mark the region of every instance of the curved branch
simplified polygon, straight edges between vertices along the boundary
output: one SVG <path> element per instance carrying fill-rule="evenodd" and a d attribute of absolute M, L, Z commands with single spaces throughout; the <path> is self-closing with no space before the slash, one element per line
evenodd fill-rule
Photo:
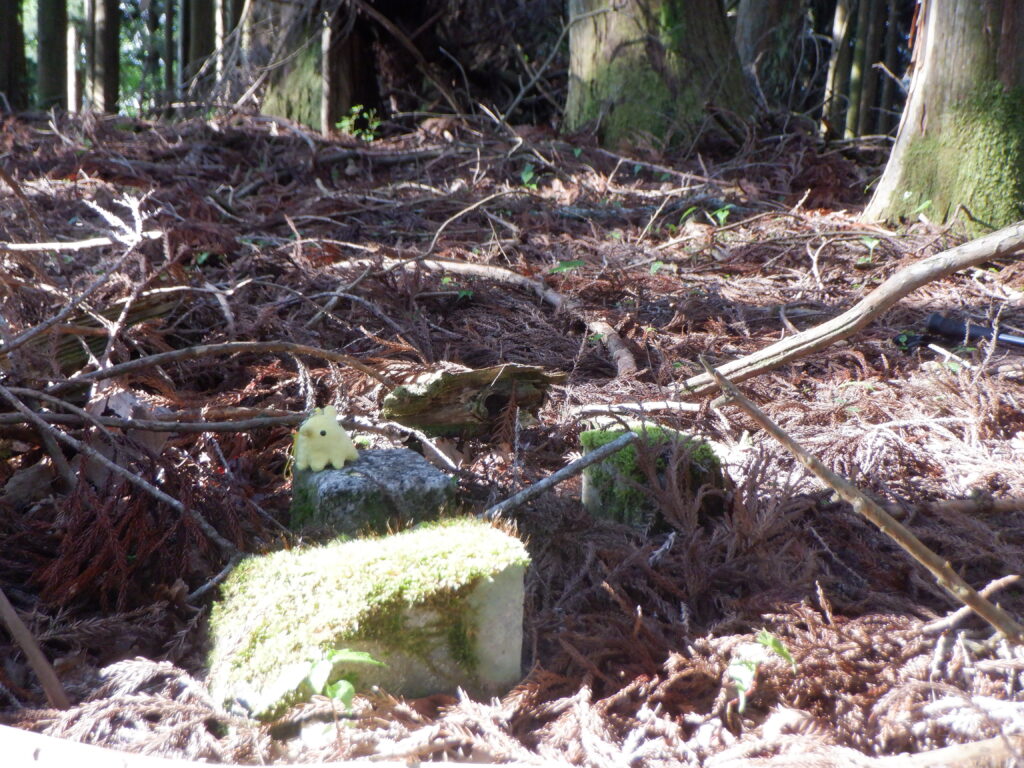
<path fill-rule="evenodd" d="M 994 259 L 1019 255 L 1024 248 L 1024 221 L 983 237 L 934 255 L 897 272 L 850 309 L 831 320 L 775 343 L 742 358 L 717 366 L 717 371 L 737 383 L 777 367 L 796 358 L 821 350 L 863 328 L 917 288 L 966 268 Z M 703 395 L 717 390 L 717 384 L 709 374 L 701 374 L 687 379 L 683 386 L 691 395 Z"/>

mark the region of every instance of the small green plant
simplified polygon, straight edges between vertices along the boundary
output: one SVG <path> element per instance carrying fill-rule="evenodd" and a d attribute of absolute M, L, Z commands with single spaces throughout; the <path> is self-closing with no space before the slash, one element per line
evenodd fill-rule
<path fill-rule="evenodd" d="M 573 148 L 572 152 L 575 158 L 579 158 L 582 153 L 582 148 L 576 147 L 574 148 Z"/>
<path fill-rule="evenodd" d="M 551 267 L 548 271 L 549 274 L 555 274 L 573 271 L 581 267 L 586 263 L 582 260 L 565 260 L 560 262 L 555 266 Z"/>
<path fill-rule="evenodd" d="M 377 132 L 382 122 L 375 109 L 366 108 L 361 105 L 353 105 L 348 114 L 340 118 L 335 125 L 336 129 L 354 138 L 368 142 L 377 138 Z"/>
<path fill-rule="evenodd" d="M 868 255 L 858 258 L 854 265 L 861 268 L 873 265 L 873 260 L 875 248 L 881 243 L 880 239 L 868 236 L 861 236 L 860 241 L 864 246 L 868 248 Z"/>
<path fill-rule="evenodd" d="M 664 261 L 657 260 L 652 262 L 650 266 L 650 274 L 655 275 L 665 266 Z"/>
<path fill-rule="evenodd" d="M 527 162 L 520 173 L 520 176 L 523 186 L 531 190 L 536 191 L 537 189 L 537 177 L 535 167 L 532 163 Z"/>
<path fill-rule="evenodd" d="M 340 703 L 346 710 L 350 709 L 355 692 L 355 675 L 351 673 L 344 673 L 337 680 L 331 681 L 336 667 L 343 664 L 366 664 L 381 666 L 386 666 L 368 653 L 347 649 L 328 651 L 323 658 L 312 663 L 307 678 L 314 694 L 324 695 Z"/>
<path fill-rule="evenodd" d="M 732 204 L 727 204 L 712 212 L 711 215 L 720 227 L 725 225 L 731 212 L 736 207 Z"/>
<path fill-rule="evenodd" d="M 757 653 L 756 647 L 744 655 L 738 655 L 731 660 L 726 672 L 737 688 L 738 702 L 738 710 L 741 714 L 745 708 L 748 693 L 752 690 L 756 683 L 757 672 L 760 665 L 767 658 L 763 652 Z M 791 654 L 779 638 L 763 628 L 755 638 L 756 642 L 788 663 L 795 673 L 797 666 Z"/>

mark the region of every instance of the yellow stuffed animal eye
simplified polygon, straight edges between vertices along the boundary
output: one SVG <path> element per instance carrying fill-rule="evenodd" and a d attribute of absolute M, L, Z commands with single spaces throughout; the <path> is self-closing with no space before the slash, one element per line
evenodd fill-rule
<path fill-rule="evenodd" d="M 327 434 L 326 430 L 320 430 L 320 436 L 326 436 Z"/>

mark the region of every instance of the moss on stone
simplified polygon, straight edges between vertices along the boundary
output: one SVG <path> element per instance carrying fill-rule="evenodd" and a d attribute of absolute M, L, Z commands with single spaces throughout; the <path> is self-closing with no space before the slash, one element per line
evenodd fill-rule
<path fill-rule="evenodd" d="M 973 235 L 986 225 L 996 228 L 1008 225 L 1021 219 L 1024 212 L 1024 89 L 1007 91 L 997 84 L 979 90 L 969 98 L 949 108 L 939 126 L 914 139 L 907 149 L 901 189 L 894 195 L 889 217 L 908 219 L 923 211 L 934 220 L 946 222 L 954 217 L 958 205 L 964 205 L 977 222 L 968 221 L 967 228 Z"/>
<path fill-rule="evenodd" d="M 280 552 L 244 560 L 226 580 L 211 616 L 210 686 L 216 695 L 228 699 L 250 690 L 253 710 L 263 718 L 277 716 L 285 707 L 309 695 L 300 672 L 324 658 L 328 652 L 341 649 L 364 650 L 383 662 L 400 656 L 442 678 L 451 670 L 434 668 L 451 658 L 469 676 L 478 671 L 474 610 L 469 597 L 478 583 L 515 566 L 522 570 L 529 561 L 524 546 L 516 539 L 480 521 L 461 519 L 432 524 L 383 539 L 340 541 L 305 550 Z M 388 675 L 387 671 L 368 670 L 342 664 L 335 669 L 332 681 L 344 675 Z"/>
<path fill-rule="evenodd" d="M 649 487 L 649 480 L 639 462 L 639 453 L 635 444 L 631 444 L 586 470 L 587 492 L 584 500 L 592 514 L 638 527 L 657 529 L 661 527 L 653 492 Z M 684 484 L 696 492 L 701 485 L 708 484 L 718 488 L 724 487 L 724 477 L 720 460 L 710 445 L 705 442 L 677 431 L 649 425 L 634 427 L 644 444 L 641 451 L 654 458 L 656 472 L 660 475 L 667 470 L 672 449 L 676 445 L 688 452 L 687 473 Z M 580 444 L 587 453 L 615 440 L 626 431 L 621 427 L 587 430 L 580 434 Z"/>

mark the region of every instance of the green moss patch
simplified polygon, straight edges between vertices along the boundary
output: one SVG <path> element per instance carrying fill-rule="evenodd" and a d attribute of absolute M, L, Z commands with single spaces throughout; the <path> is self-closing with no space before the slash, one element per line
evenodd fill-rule
<path fill-rule="evenodd" d="M 641 445 L 631 444 L 584 471 L 584 503 L 594 516 L 657 531 L 666 526 L 657 501 L 659 489 L 651 488 L 651 479 L 641 464 L 641 456 L 653 462 L 657 482 L 663 486 L 671 463 L 680 476 L 675 479 L 680 488 L 696 495 L 701 486 L 706 484 L 721 489 L 726 487 L 720 459 L 706 442 L 677 431 L 649 425 L 640 425 L 632 428 L 639 433 Z M 587 453 L 619 438 L 626 430 L 621 427 L 583 431 L 580 435 L 580 443 Z M 715 515 L 721 511 L 721 498 L 708 498 L 701 511 Z"/>
<path fill-rule="evenodd" d="M 946 222 L 954 217 L 958 205 L 966 206 L 976 221 L 967 223 L 973 235 L 987 226 L 998 228 L 1020 220 L 1024 212 L 1024 90 L 1005 91 L 1000 85 L 981 89 L 969 99 L 949 108 L 939 128 L 916 138 L 908 148 L 901 190 L 894 195 L 889 217 L 910 219 L 922 211 L 933 220 Z"/>
<path fill-rule="evenodd" d="M 376 684 L 394 693 L 415 696 L 463 688 L 481 695 L 494 695 L 518 681 L 521 635 L 523 575 L 529 560 L 521 541 L 487 524 L 463 519 L 429 525 L 386 538 L 334 542 L 324 546 L 249 558 L 238 566 L 222 586 L 223 597 L 214 607 L 210 623 L 209 685 L 215 696 L 225 701 L 238 700 L 259 718 L 272 718 L 313 693 L 308 678 L 310 670 L 335 650 L 365 651 L 388 666 L 338 664 L 330 679 L 354 678 L 357 689 Z"/>

